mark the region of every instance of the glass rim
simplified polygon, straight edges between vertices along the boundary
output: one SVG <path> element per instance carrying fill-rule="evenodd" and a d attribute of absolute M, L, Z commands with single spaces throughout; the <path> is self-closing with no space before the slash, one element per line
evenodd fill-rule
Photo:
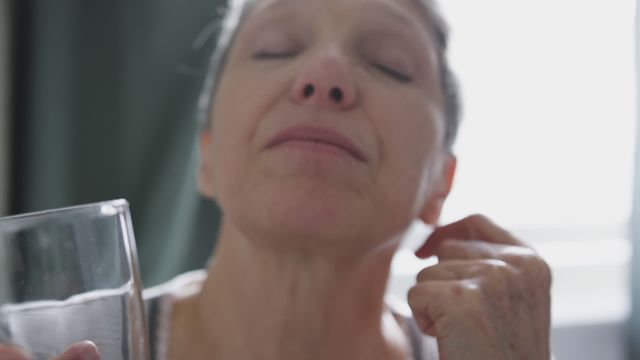
<path fill-rule="evenodd" d="M 117 199 L 97 202 L 77 205 L 68 206 L 57 208 L 43 210 L 19 214 L 12 215 L 4 217 L 0 217 L 0 223 L 5 221 L 24 220 L 31 218 L 35 218 L 55 214 L 67 213 L 94 208 L 109 206 L 118 210 L 124 208 L 128 208 L 129 203 L 126 199 L 120 198 L 122 199 Z"/>

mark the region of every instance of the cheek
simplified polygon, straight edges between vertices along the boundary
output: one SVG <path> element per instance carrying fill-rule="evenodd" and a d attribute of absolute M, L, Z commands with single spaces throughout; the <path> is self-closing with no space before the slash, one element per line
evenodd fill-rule
<path fill-rule="evenodd" d="M 287 94 L 288 85 L 290 81 L 281 72 L 273 71 L 265 73 L 245 64 L 241 64 L 226 71 L 216 95 L 214 106 L 214 122 L 220 124 L 225 130 L 229 129 L 234 132 L 242 133 L 242 139 L 232 139 L 236 141 L 251 141 L 265 114 L 280 100 Z M 225 132 L 224 137 L 228 137 Z"/>
<path fill-rule="evenodd" d="M 218 89 L 213 107 L 212 128 L 212 176 L 216 193 L 220 201 L 223 201 L 224 194 L 233 190 L 228 188 L 235 178 L 242 177 L 243 168 L 241 165 L 245 163 L 249 150 L 247 145 L 251 136 L 252 125 L 248 116 L 248 107 L 237 106 L 238 99 L 244 98 L 238 91 L 236 87 L 227 85 L 230 82 L 223 82 Z"/>
<path fill-rule="evenodd" d="M 376 113 L 385 115 L 376 117 L 379 136 L 382 147 L 381 178 L 381 188 L 385 190 L 386 197 L 385 201 L 393 203 L 396 208 L 411 210 L 413 216 L 420 211 L 421 205 L 426 197 L 438 166 L 436 159 L 443 145 L 444 131 L 444 123 L 437 105 L 424 100 L 426 96 L 421 94 L 398 97 L 394 105 L 379 109 Z"/>
<path fill-rule="evenodd" d="M 213 109 L 212 130 L 212 140 L 213 178 L 219 197 L 223 197 L 225 192 L 233 195 L 240 192 L 245 180 L 249 178 L 249 174 L 260 150 L 261 145 L 256 139 L 256 132 L 261 126 L 261 120 L 281 95 L 285 83 L 281 80 L 260 78 L 259 74 L 229 69 L 221 82 L 216 95 Z"/>

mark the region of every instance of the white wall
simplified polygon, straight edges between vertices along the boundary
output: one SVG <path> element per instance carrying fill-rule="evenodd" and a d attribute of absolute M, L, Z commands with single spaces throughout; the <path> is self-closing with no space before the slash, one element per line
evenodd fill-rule
<path fill-rule="evenodd" d="M 636 359 L 640 354 L 640 254 L 640 1 L 636 1 L 636 26 L 635 30 L 636 58 L 636 126 L 635 171 L 633 205 L 633 209 L 631 223 L 631 229 L 633 244 L 633 254 L 631 266 L 632 302 L 631 318 L 629 327 L 631 331 L 630 340 L 632 354 Z"/>
<path fill-rule="evenodd" d="M 557 326 L 552 329 L 552 334 L 551 339 L 553 354 L 557 360 L 571 360 L 575 359 L 584 360 L 628 360 L 627 352 L 628 348 L 627 337 L 627 326 L 625 322 L 621 321 L 612 321 L 589 324 L 581 324 L 562 326 Z"/>

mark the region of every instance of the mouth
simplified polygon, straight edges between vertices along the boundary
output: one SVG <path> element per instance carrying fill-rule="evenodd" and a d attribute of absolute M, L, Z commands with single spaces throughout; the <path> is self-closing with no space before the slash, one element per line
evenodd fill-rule
<path fill-rule="evenodd" d="M 350 139 L 334 130 L 320 127 L 305 125 L 297 125 L 285 129 L 274 136 L 267 144 L 266 149 L 274 148 L 286 144 L 303 144 L 308 146 L 336 150 L 347 154 L 361 162 L 367 162 L 363 153 Z"/>

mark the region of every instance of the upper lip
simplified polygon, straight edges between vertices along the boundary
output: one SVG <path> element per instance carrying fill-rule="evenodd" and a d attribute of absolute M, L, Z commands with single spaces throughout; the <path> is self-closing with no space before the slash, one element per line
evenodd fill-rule
<path fill-rule="evenodd" d="M 287 128 L 279 132 L 268 142 L 266 148 L 272 148 L 289 141 L 303 141 L 318 142 L 334 146 L 343 150 L 355 158 L 360 161 L 366 162 L 366 159 L 362 151 L 347 137 L 332 129 L 321 127 L 305 125 L 295 125 Z"/>

